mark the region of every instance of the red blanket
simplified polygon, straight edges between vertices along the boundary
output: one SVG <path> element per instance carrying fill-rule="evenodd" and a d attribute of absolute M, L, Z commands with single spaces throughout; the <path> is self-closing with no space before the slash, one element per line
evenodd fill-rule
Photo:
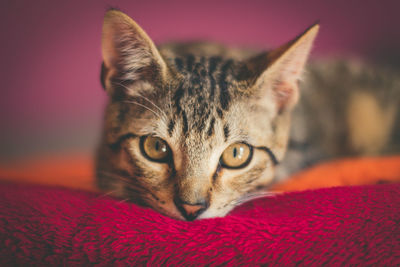
<path fill-rule="evenodd" d="M 391 266 L 400 265 L 400 183 L 400 156 L 381 158 L 349 159 L 327 163 L 298 174 L 286 182 L 275 187 L 277 191 L 291 191 L 338 186 L 342 187 L 284 194 L 275 197 L 260 199 L 237 208 L 227 217 L 190 222 L 176 221 L 152 211 L 99 194 L 48 186 L 60 186 L 96 191 L 93 185 L 92 163 L 89 157 L 63 156 L 38 159 L 0 167 L 0 180 L 12 182 L 0 184 L 0 266 L 91 265 L 107 266 L 112 265 L 211 265 L 257 265 L 261 264 L 283 266 L 298 265 L 384 265 Z M 47 186 L 18 185 L 14 182 L 42 184 Z M 354 186 L 379 183 L 383 185 Z"/>
<path fill-rule="evenodd" d="M 238 208 L 226 217 L 191 222 L 177 221 L 163 216 L 153 211 L 97 194 L 49 187 L 2 184 L 0 188 L 0 266 L 58 265 L 85 266 L 90 264 L 102 266 L 167 265 L 254 265 L 264 264 L 281 266 L 302 265 L 306 266 L 325 265 L 370 265 L 391 266 L 400 265 L 400 184 L 332 188 L 286 194 L 275 197 L 261 199 Z"/>

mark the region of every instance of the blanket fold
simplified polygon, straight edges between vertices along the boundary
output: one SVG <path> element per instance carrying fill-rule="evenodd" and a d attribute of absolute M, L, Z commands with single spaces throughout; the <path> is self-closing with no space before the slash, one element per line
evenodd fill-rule
<path fill-rule="evenodd" d="M 78 266 L 97 265 L 101 266 L 120 265 L 183 265 L 246 265 L 263 264 L 284 266 L 299 265 L 373 265 L 394 266 L 400 264 L 400 184 L 332 188 L 284 194 L 254 201 L 237 208 L 226 217 L 188 222 L 172 220 L 151 210 L 127 203 L 99 194 L 52 187 L 0 184 L 0 266 L 29 265 L 69 265 Z"/>

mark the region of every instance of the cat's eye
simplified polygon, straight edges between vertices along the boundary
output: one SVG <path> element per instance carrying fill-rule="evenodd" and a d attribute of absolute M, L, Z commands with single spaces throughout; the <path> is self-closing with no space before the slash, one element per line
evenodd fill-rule
<path fill-rule="evenodd" d="M 140 141 L 140 146 L 143 154 L 149 159 L 153 161 L 160 162 L 166 162 L 170 160 L 171 152 L 170 148 L 166 142 L 160 138 L 152 136 L 143 136 Z"/>
<path fill-rule="evenodd" d="M 242 168 L 248 165 L 252 157 L 253 151 L 252 147 L 247 144 L 243 143 L 237 143 L 230 145 L 223 153 L 220 159 L 220 162 L 223 167 L 233 169 Z"/>

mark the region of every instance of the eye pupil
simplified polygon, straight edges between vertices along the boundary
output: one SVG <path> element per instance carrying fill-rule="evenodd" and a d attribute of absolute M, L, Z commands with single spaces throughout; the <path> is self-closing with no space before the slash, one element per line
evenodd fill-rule
<path fill-rule="evenodd" d="M 226 167 L 227 168 L 242 168 L 246 166 L 250 161 L 252 156 L 252 147 L 244 143 L 235 143 L 230 146 L 225 150 L 221 156 L 220 163 L 221 161 L 222 166 Z"/>
<path fill-rule="evenodd" d="M 163 140 L 157 137 L 151 136 L 143 136 L 141 139 L 141 149 L 143 154 L 149 159 L 153 161 L 160 162 L 166 162 L 169 160 L 170 156 L 170 149 L 166 142 Z"/>

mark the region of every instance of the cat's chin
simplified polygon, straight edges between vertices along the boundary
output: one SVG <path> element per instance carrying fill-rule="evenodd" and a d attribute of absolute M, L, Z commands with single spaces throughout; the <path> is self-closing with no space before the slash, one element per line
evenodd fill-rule
<path fill-rule="evenodd" d="M 228 212 L 221 214 L 203 214 L 198 217 L 194 220 L 192 221 L 196 221 L 205 219 L 209 219 L 222 217 L 226 216 L 229 212 L 228 210 Z M 163 215 L 164 215 L 173 219 L 183 221 L 191 221 L 193 220 L 188 220 L 183 217 L 184 216 L 179 215 L 177 216 L 163 213 Z"/>
<path fill-rule="evenodd" d="M 207 210 L 196 218 L 195 221 L 204 219 L 208 219 L 222 217 L 226 216 L 234 207 L 230 207 L 223 210 L 218 210 L 218 213 L 216 210 L 212 209 Z M 158 209 L 153 207 L 154 210 L 162 214 L 163 215 L 176 220 L 185 221 L 190 221 L 185 218 L 177 211 L 168 211 L 164 209 Z"/>

